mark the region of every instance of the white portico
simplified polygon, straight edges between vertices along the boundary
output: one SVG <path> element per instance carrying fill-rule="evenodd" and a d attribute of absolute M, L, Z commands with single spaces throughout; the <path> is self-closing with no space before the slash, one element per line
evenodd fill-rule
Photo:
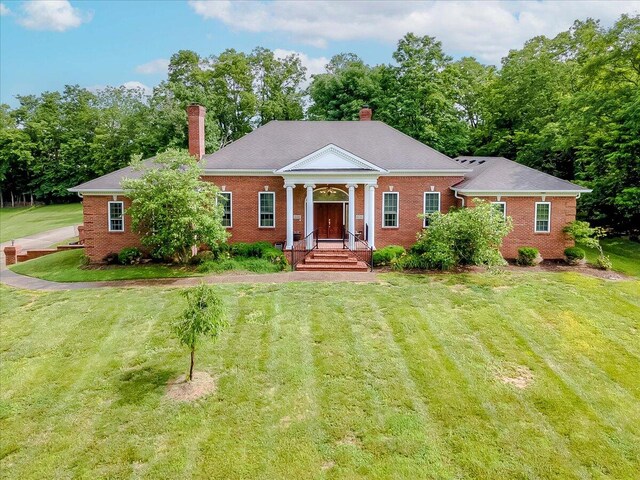
<path fill-rule="evenodd" d="M 312 233 L 318 229 L 314 219 L 328 217 L 327 236 L 335 235 L 335 231 L 331 226 L 331 222 L 341 221 L 338 215 L 342 215 L 342 222 L 346 230 L 355 234 L 356 216 L 356 190 L 360 188 L 364 189 L 364 206 L 363 219 L 365 227 L 363 234 L 369 245 L 375 248 L 375 190 L 379 176 L 388 172 L 387 171 L 333 144 L 330 144 L 274 172 L 282 176 L 285 181 L 284 186 L 286 190 L 286 249 L 292 249 L 294 240 L 294 188 L 305 188 L 304 233 L 310 248 L 314 240 Z M 328 202 L 337 205 L 332 209 L 324 208 Z M 353 248 L 354 236 L 349 234 L 350 247 Z M 342 214 L 338 212 L 342 203 Z"/>

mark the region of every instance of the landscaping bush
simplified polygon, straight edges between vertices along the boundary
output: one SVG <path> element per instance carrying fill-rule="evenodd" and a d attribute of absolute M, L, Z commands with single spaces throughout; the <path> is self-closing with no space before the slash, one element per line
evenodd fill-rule
<path fill-rule="evenodd" d="M 114 265 L 119 263 L 119 257 L 118 253 L 114 252 L 111 252 L 106 255 L 103 259 L 104 262 L 110 265 Z"/>
<path fill-rule="evenodd" d="M 610 270 L 613 266 L 609 256 L 605 255 L 600 255 L 596 260 L 596 267 L 603 270 Z"/>
<path fill-rule="evenodd" d="M 212 261 L 216 259 L 216 255 L 211 251 L 200 251 L 189 260 L 190 265 L 199 265 L 207 261 Z"/>
<path fill-rule="evenodd" d="M 411 253 L 422 258 L 420 263 L 430 269 L 437 269 L 446 270 L 458 265 L 480 265 L 491 266 L 505 264 L 499 250 L 503 239 L 512 230 L 512 223 L 510 217 L 505 218 L 489 203 L 479 199 L 473 199 L 475 207 L 452 210 L 448 214 L 434 213 L 429 215 L 429 227 L 418 234 L 417 242 L 411 249 Z"/>
<path fill-rule="evenodd" d="M 126 247 L 119 252 L 118 257 L 118 262 L 123 265 L 129 265 L 137 263 L 142 259 L 142 254 L 140 250 L 136 247 Z"/>
<path fill-rule="evenodd" d="M 402 246 L 394 245 L 390 245 L 378 250 L 373 253 L 373 262 L 374 266 L 389 265 L 393 259 L 401 256 L 405 254 L 406 250 Z"/>
<path fill-rule="evenodd" d="M 574 221 L 569 223 L 564 227 L 563 231 L 568 238 L 577 242 L 579 242 L 588 247 L 597 249 L 599 253 L 599 257 L 596 261 L 596 267 L 605 270 L 612 268 L 612 263 L 609 257 L 605 255 L 602 247 L 600 243 L 600 238 L 604 237 L 606 233 L 602 227 L 591 227 L 589 223 L 584 221 Z"/>
<path fill-rule="evenodd" d="M 539 252 L 537 248 L 531 247 L 522 247 L 518 249 L 518 256 L 516 260 L 516 264 L 523 266 L 535 266 L 538 262 Z"/>
<path fill-rule="evenodd" d="M 288 265 L 284 252 L 276 248 L 270 242 L 261 242 L 249 243 L 239 242 L 231 245 L 230 250 L 232 256 L 244 258 L 256 258 L 268 260 L 271 263 L 280 267 L 280 270 L 284 270 Z"/>
<path fill-rule="evenodd" d="M 422 254 L 409 253 L 391 259 L 390 264 L 392 269 L 398 271 L 407 270 L 412 270 L 417 269 L 422 270 L 430 268 L 429 263 L 426 259 L 426 256 Z"/>
<path fill-rule="evenodd" d="M 571 265 L 575 265 L 579 263 L 585 259 L 586 255 L 585 251 L 578 247 L 570 247 L 566 248 L 564 252 L 567 263 Z"/>

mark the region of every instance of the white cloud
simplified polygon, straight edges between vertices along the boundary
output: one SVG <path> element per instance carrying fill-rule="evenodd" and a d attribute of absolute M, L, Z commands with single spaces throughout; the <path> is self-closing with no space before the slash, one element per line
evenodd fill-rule
<path fill-rule="evenodd" d="M 145 95 L 151 95 L 153 91 L 153 88 L 146 85 L 140 82 L 136 81 L 128 81 L 118 86 L 133 90 L 136 89 L 141 89 Z M 96 85 L 92 85 L 85 88 L 93 93 L 96 93 L 107 88 L 109 85 L 98 84 Z"/>
<path fill-rule="evenodd" d="M 136 73 L 147 74 L 166 73 L 168 70 L 169 60 L 160 58 L 161 59 L 156 59 L 146 63 L 137 66 L 135 69 Z"/>
<path fill-rule="evenodd" d="M 7 7 L 6 7 L 4 3 L 0 3 L 0 16 L 3 16 L 11 14 L 11 10 Z"/>
<path fill-rule="evenodd" d="M 599 19 L 606 25 L 613 23 L 620 14 L 640 12 L 640 1 L 517 1 L 502 2 L 498 1 L 401 2 L 397 1 L 344 2 L 324 1 L 307 2 L 279 0 L 271 2 L 251 2 L 190 0 L 189 4 L 196 13 L 206 19 L 218 20 L 237 30 L 253 32 L 279 32 L 289 34 L 297 41 L 322 48 L 332 41 L 374 40 L 393 44 L 409 31 L 422 35 L 434 36 L 442 42 L 447 53 L 473 55 L 484 61 L 496 63 L 513 48 L 520 48 L 527 39 L 537 35 L 553 36 L 571 26 L 574 20 L 590 17 Z"/>
<path fill-rule="evenodd" d="M 306 85 L 310 81 L 311 75 L 323 73 L 325 72 L 325 65 L 329 63 L 329 59 L 325 57 L 310 57 L 306 54 L 302 52 L 282 49 L 274 49 L 273 52 L 275 57 L 281 59 L 293 54 L 298 56 L 302 64 L 307 70 L 306 74 L 307 78 Z"/>
<path fill-rule="evenodd" d="M 29 29 L 38 30 L 45 30 L 62 32 L 71 28 L 75 28 L 91 20 L 92 13 L 84 12 L 72 6 L 68 0 L 60 0 L 38 1 L 34 0 L 25 2 L 22 7 L 23 13 L 17 22 Z"/>
<path fill-rule="evenodd" d="M 153 91 L 154 90 L 150 87 L 140 82 L 136 81 L 129 81 L 124 83 L 120 86 L 126 87 L 124 88 L 129 89 L 133 90 L 136 89 L 141 89 L 145 95 L 151 95 Z"/>

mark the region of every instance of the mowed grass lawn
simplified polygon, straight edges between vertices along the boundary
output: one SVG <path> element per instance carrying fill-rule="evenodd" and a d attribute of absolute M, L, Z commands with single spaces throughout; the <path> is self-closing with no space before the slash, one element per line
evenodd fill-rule
<path fill-rule="evenodd" d="M 10 240 L 25 237 L 37 233 L 65 226 L 78 224 L 82 224 L 82 205 L 79 203 L 70 204 L 28 207 L 4 208 L 0 210 L 0 242 L 5 242 Z"/>
<path fill-rule="evenodd" d="M 165 398 L 166 382 L 187 371 L 188 355 L 171 335 L 170 324 L 185 305 L 179 289 L 161 288 L 106 289 L 57 292 L 25 292 L 2 287 L 0 342 L 0 475 L 5 478 L 138 478 L 265 479 L 318 478 L 362 479 L 479 478 L 638 478 L 640 455 L 640 281 L 605 281 L 573 273 L 507 273 L 498 274 L 423 276 L 382 275 L 379 284 L 305 283 L 219 286 L 230 324 L 216 344 L 208 342 L 197 351 L 196 370 L 206 370 L 218 379 L 216 393 L 189 405 Z"/>

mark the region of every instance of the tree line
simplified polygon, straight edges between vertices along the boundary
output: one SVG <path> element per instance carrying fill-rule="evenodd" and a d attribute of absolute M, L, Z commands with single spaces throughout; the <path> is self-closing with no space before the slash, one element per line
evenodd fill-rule
<path fill-rule="evenodd" d="M 407 33 L 398 43 L 390 64 L 370 65 L 351 52 L 333 56 L 322 72 L 306 83 L 306 70 L 295 53 L 281 59 L 270 50 L 259 47 L 248 53 L 229 49 L 215 56 L 201 56 L 192 51 L 179 51 L 171 57 L 167 78 L 149 94 L 121 87 L 93 91 L 69 85 L 64 91 L 18 96 L 18 107 L 0 106 L 0 179 L 3 200 L 25 195 L 47 202 L 70 200 L 67 188 L 127 165 L 133 155 L 151 156 L 164 149 L 187 146 L 186 105 L 195 102 L 207 107 L 205 148 L 208 154 L 272 120 L 355 120 L 362 105 L 370 105 L 376 118 L 451 156 L 464 154 L 503 156 L 594 189 L 579 200 L 579 216 L 622 232 L 640 223 L 640 16 L 622 16 L 608 29 L 594 20 L 576 21 L 570 29 L 552 38 L 536 36 L 503 58 L 500 68 L 483 64 L 468 56 L 454 61 L 435 38 Z"/>

